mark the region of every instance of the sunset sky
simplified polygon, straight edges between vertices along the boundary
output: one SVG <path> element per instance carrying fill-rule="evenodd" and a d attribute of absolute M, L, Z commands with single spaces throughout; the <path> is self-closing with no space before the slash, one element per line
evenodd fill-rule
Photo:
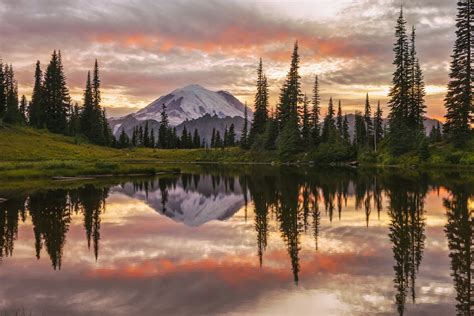
<path fill-rule="evenodd" d="M 103 89 L 103 104 L 112 116 L 127 114 L 145 106 L 160 96 L 185 85 L 197 83 L 213 90 L 227 90 L 243 101 L 252 104 L 258 58 L 263 58 L 271 89 L 271 105 L 275 106 L 281 83 L 288 69 L 293 42 L 298 39 L 300 45 L 302 78 L 304 91 L 311 93 L 311 84 L 316 73 L 320 76 L 324 109 L 330 96 L 341 99 L 346 113 L 362 108 L 366 91 L 370 94 L 374 106 L 378 98 L 385 104 L 391 78 L 393 53 L 394 27 L 401 3 L 405 6 L 409 27 L 415 23 L 418 33 L 418 52 L 426 80 L 428 113 L 430 117 L 441 118 L 444 114 L 443 102 L 454 35 L 456 8 L 455 1 L 445 0 L 222 0 L 110 0 L 104 1 L 78 0 L 0 0 L 0 58 L 5 62 L 13 64 L 20 87 L 20 94 L 30 95 L 33 83 L 34 63 L 39 59 L 45 68 L 53 49 L 61 49 L 69 87 L 75 101 L 81 102 L 87 70 L 92 69 L 95 57 L 100 61 Z"/>

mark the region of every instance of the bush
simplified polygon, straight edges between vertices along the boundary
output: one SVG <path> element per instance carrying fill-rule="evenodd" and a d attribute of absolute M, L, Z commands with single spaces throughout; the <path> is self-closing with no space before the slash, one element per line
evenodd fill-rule
<path fill-rule="evenodd" d="M 355 159 L 355 155 L 354 152 L 350 146 L 344 145 L 340 143 L 331 144 L 329 143 L 323 143 L 315 150 L 310 153 L 310 159 L 316 163 L 323 163 L 342 162 L 349 161 Z"/>
<path fill-rule="evenodd" d="M 445 157 L 445 161 L 450 164 L 459 164 L 461 160 L 461 155 L 458 153 L 450 153 Z"/>

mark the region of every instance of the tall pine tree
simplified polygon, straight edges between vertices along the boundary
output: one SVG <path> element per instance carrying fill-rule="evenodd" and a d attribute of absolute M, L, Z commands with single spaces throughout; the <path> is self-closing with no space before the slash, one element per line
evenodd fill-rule
<path fill-rule="evenodd" d="M 50 62 L 47 68 L 44 80 L 45 124 L 50 131 L 56 133 L 67 133 L 68 111 L 70 100 L 69 90 L 66 85 L 66 79 L 63 68 L 61 54 L 62 53 L 54 51 Z"/>
<path fill-rule="evenodd" d="M 364 116 L 364 120 L 366 128 L 366 141 L 365 141 L 368 146 L 373 147 L 374 141 L 374 131 L 372 119 L 372 114 L 370 102 L 368 93 L 367 92 L 366 98 Z"/>
<path fill-rule="evenodd" d="M 0 118 L 1 120 L 4 116 L 6 111 L 6 75 L 4 69 L 3 63 L 0 59 Z"/>
<path fill-rule="evenodd" d="M 447 112 L 445 116 L 446 120 L 444 127 L 444 131 L 448 140 L 458 147 L 463 147 L 466 143 L 470 135 L 471 129 L 473 105 L 473 80 L 472 61 L 473 35 L 474 5 L 471 0 L 459 0 L 457 4 L 458 8 L 456 31 L 456 39 L 453 52 L 450 73 L 450 81 L 448 85 L 448 91 L 445 100 L 445 105 Z"/>
<path fill-rule="evenodd" d="M 389 96 L 390 98 L 389 104 L 390 109 L 389 120 L 389 145 L 393 154 L 397 155 L 405 152 L 411 149 L 413 140 L 407 121 L 408 117 L 410 101 L 410 95 L 409 60 L 409 46 L 406 31 L 406 21 L 403 14 L 403 9 L 401 9 L 399 18 L 398 18 L 395 32 L 396 40 L 394 47 L 395 58 L 394 59 L 395 70 L 393 74 L 392 85 Z"/>
<path fill-rule="evenodd" d="M 249 138 L 249 146 L 253 144 L 257 136 L 263 134 L 268 117 L 268 89 L 267 80 L 263 70 L 263 65 L 261 58 L 257 70 L 257 91 L 255 97 L 255 108 L 254 117 L 250 131 Z"/>
<path fill-rule="evenodd" d="M 44 114 L 45 108 L 44 110 L 43 95 L 43 74 L 41 68 L 40 61 L 37 61 L 35 71 L 34 79 L 35 77 L 33 91 L 29 109 L 29 120 L 32 127 L 40 128 L 44 127 Z"/>
<path fill-rule="evenodd" d="M 320 109 L 320 105 L 321 101 L 319 83 L 318 76 L 315 76 L 315 79 L 313 87 L 312 108 L 312 128 L 311 132 L 313 143 L 315 146 L 319 145 L 320 141 L 320 126 L 319 121 Z"/>

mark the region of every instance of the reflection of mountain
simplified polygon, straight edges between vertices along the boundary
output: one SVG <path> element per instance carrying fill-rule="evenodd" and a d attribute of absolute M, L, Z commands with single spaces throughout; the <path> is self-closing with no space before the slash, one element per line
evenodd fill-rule
<path fill-rule="evenodd" d="M 134 198 L 142 200 L 153 209 L 177 222 L 181 222 L 188 226 L 195 227 L 200 226 L 210 221 L 217 220 L 225 220 L 233 216 L 244 204 L 244 198 L 242 190 L 239 183 L 234 177 L 226 178 L 215 177 L 208 175 L 200 176 L 198 181 L 192 181 L 188 184 L 185 179 L 186 175 L 184 175 L 177 180 L 162 179 L 156 180 L 151 183 L 145 188 L 139 189 L 131 183 L 126 184 L 120 187 L 113 188 L 114 190 L 124 193 Z"/>

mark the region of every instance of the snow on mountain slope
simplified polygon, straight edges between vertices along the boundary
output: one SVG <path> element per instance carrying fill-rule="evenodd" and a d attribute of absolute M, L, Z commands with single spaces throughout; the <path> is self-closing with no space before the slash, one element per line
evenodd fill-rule
<path fill-rule="evenodd" d="M 169 94 L 161 97 L 153 102 L 149 105 L 136 113 L 131 115 L 138 121 L 153 120 L 161 121 L 160 114 L 164 103 L 167 108 L 167 112 L 169 119 L 170 125 L 175 126 L 187 120 L 197 119 L 207 114 L 221 118 L 229 117 L 244 116 L 244 105 L 230 93 L 223 91 L 213 92 L 199 85 L 189 85 L 183 88 L 175 90 Z M 249 110 L 249 117 L 252 115 Z"/>

